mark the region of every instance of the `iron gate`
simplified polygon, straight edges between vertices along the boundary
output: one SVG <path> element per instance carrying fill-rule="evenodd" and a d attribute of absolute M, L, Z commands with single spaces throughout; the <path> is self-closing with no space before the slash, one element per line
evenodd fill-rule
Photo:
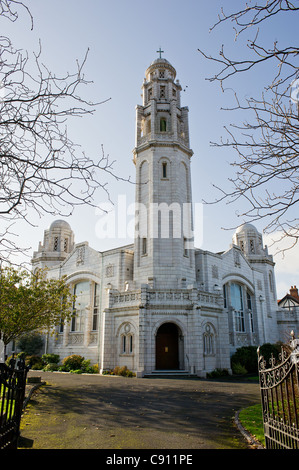
<path fill-rule="evenodd" d="M 16 364 L 16 360 L 12 359 L 9 366 L 3 363 L 0 363 L 0 449 L 16 449 L 19 435 L 19 431 L 24 399 L 28 367 L 25 367 L 25 362 L 21 360 Z"/>
<path fill-rule="evenodd" d="M 299 449 L 299 443 L 298 411 L 299 403 L 299 385 L 298 381 L 299 363 L 299 340 L 295 340 L 293 331 L 291 335 L 293 339 L 290 343 L 290 353 L 282 348 L 279 359 L 281 361 L 277 364 L 272 354 L 270 361 L 271 368 L 266 368 L 266 362 L 260 354 L 258 348 L 258 355 L 259 375 L 261 394 L 266 449 Z"/>

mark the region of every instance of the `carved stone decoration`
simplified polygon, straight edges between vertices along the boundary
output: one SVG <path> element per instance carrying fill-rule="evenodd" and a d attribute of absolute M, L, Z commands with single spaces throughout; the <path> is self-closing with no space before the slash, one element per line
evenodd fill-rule
<path fill-rule="evenodd" d="M 77 258 L 76 262 L 77 266 L 79 265 L 83 265 L 85 260 L 85 247 L 83 246 L 77 248 Z"/>

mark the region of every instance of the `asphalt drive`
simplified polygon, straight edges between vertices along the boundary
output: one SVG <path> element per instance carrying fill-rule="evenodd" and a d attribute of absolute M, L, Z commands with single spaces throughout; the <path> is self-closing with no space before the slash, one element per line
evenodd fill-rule
<path fill-rule="evenodd" d="M 30 371 L 29 376 L 38 375 L 46 383 L 33 394 L 22 418 L 20 448 L 45 449 L 248 449 L 248 444 L 234 423 L 235 412 L 243 408 L 260 402 L 259 385 L 255 383 L 218 380 L 158 378 L 128 378 L 112 376 L 88 375 Z"/>

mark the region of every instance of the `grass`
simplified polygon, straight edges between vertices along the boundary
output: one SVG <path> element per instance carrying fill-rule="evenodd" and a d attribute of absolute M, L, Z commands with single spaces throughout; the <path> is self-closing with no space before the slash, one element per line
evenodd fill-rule
<path fill-rule="evenodd" d="M 264 446 L 265 446 L 264 430 L 263 425 L 262 407 L 261 404 L 256 404 L 240 411 L 239 415 L 239 419 L 243 427 L 253 436 Z"/>

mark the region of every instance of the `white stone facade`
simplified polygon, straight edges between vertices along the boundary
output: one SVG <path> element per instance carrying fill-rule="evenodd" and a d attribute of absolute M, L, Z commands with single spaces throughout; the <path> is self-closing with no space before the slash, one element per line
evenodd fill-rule
<path fill-rule="evenodd" d="M 277 307 L 274 266 L 273 260 L 263 245 L 262 237 L 251 224 L 246 224 L 238 229 L 228 250 L 221 253 L 213 253 L 194 248 L 192 235 L 193 223 L 190 207 L 192 202 L 190 162 L 193 153 L 189 146 L 188 108 L 180 106 L 180 87 L 175 70 L 167 60 L 161 58 L 154 61 L 147 70 L 143 86 L 143 105 L 136 108 L 136 141 L 133 153 L 136 170 L 136 236 L 133 244 L 103 252 L 94 251 L 87 242 L 75 244 L 72 229 L 63 221 L 55 221 L 45 233 L 44 242 L 33 255 L 33 268 L 48 266 L 50 276 L 56 278 L 65 275 L 70 286 L 78 295 L 75 317 L 70 323 L 57 330 L 55 335 L 49 337 L 47 344 L 48 352 L 54 352 L 62 358 L 71 354 L 79 354 L 99 365 L 101 371 L 124 365 L 141 376 L 166 369 L 186 371 L 204 377 L 206 373 L 218 368 L 230 370 L 230 356 L 241 345 L 256 345 L 283 340 L 287 325 Z"/>

